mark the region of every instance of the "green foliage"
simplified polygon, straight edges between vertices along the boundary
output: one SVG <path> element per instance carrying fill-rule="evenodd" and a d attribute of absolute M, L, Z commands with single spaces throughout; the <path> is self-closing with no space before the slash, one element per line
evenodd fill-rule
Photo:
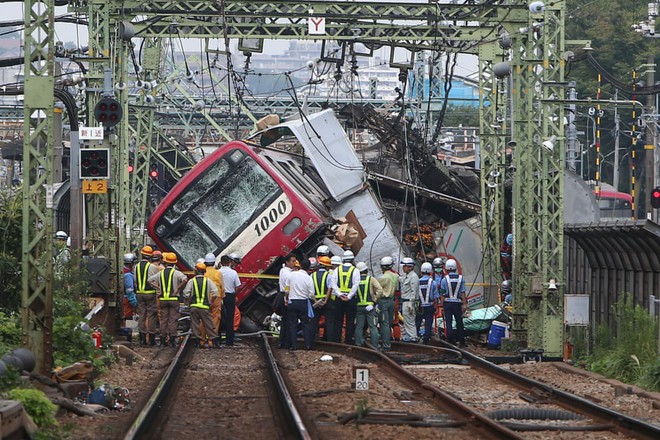
<path fill-rule="evenodd" d="M 358 400 L 356 409 L 357 419 L 359 421 L 369 413 L 370 408 L 368 404 L 368 400 L 366 397 Z"/>
<path fill-rule="evenodd" d="M 10 313 L 8 314 L 0 310 L 0 357 L 15 348 L 21 345 L 21 329 L 19 319 L 19 317 L 15 314 Z"/>
<path fill-rule="evenodd" d="M 21 301 L 21 257 L 22 223 L 22 204 L 21 193 L 12 189 L 2 189 L 0 193 L 0 281 L 0 308 L 16 312 L 20 309 Z"/>
<path fill-rule="evenodd" d="M 660 365 L 653 367 L 658 361 L 657 339 L 658 329 L 658 323 L 641 306 L 632 304 L 631 295 L 627 294 L 613 306 L 616 324 L 614 329 L 598 328 L 595 341 L 596 346 L 591 361 L 590 369 L 606 376 L 615 378 L 627 383 L 654 382 L 654 377 L 658 378 L 660 374 Z"/>
<path fill-rule="evenodd" d="M 21 402 L 26 411 L 32 418 L 35 423 L 41 428 L 47 428 L 56 425 L 55 414 L 57 407 L 46 396 L 42 391 L 35 389 L 14 389 L 8 392 L 9 400 L 17 400 Z"/>
<path fill-rule="evenodd" d="M 93 342 L 91 333 L 82 329 L 79 324 L 82 322 L 81 318 L 74 316 L 66 316 L 55 319 L 53 327 L 53 348 L 55 367 L 63 367 L 82 360 L 91 360 L 96 371 L 104 371 L 105 365 L 102 356 L 102 352 L 95 347 Z"/>
<path fill-rule="evenodd" d="M 641 376 L 637 383 L 641 387 L 653 391 L 660 392 L 660 358 L 657 358 L 654 362 L 647 365 L 644 368 Z"/>
<path fill-rule="evenodd" d="M 21 374 L 16 368 L 10 367 L 4 375 L 0 376 L 0 393 L 5 393 L 12 389 L 24 387 L 25 382 L 21 380 Z"/>

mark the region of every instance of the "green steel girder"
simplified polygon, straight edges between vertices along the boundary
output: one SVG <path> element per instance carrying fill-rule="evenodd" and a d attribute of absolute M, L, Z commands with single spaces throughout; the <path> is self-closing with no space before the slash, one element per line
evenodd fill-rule
<path fill-rule="evenodd" d="M 508 105 L 507 101 L 508 91 L 508 78 L 497 78 L 493 71 L 493 65 L 506 57 L 501 50 L 497 51 L 497 44 L 481 45 L 479 57 L 480 67 L 480 144 L 482 222 L 482 249 L 484 258 L 483 267 L 484 281 L 485 285 L 497 286 L 501 280 L 500 251 L 504 230 L 504 210 L 506 173 L 505 158 L 507 135 L 510 135 L 507 125 L 508 117 Z M 489 294 L 493 294 L 495 289 L 491 289 Z"/>
<path fill-rule="evenodd" d="M 54 144 L 54 0 L 28 0 L 24 2 L 25 40 L 24 44 L 25 64 L 23 147 L 22 270 L 22 320 L 24 344 L 34 352 L 36 359 L 36 370 L 42 374 L 49 372 L 52 366 L 53 282 L 53 185 L 54 181 L 53 166 Z"/>
<path fill-rule="evenodd" d="M 131 220 L 131 233 L 136 234 L 136 238 L 144 236 L 148 199 L 149 185 L 152 184 L 149 175 L 150 167 L 152 159 L 151 156 L 154 146 L 152 141 L 154 134 L 154 106 L 144 105 L 142 106 L 132 106 L 131 111 L 134 117 L 131 127 L 131 134 L 134 140 L 133 150 L 134 160 L 134 171 L 130 177 L 131 183 L 131 194 L 130 199 L 133 205 Z"/>
<path fill-rule="evenodd" d="M 514 301 L 513 336 L 533 348 L 543 348 L 548 356 L 563 356 L 563 171 L 564 167 L 563 128 L 564 109 L 561 103 L 565 96 L 564 69 L 564 23 L 565 1 L 556 1 L 540 15 L 530 15 L 526 33 L 522 35 L 519 50 L 513 52 L 514 106 L 515 104 L 513 138 L 517 143 L 514 158 L 516 172 L 514 184 Z M 558 287 L 557 292 L 548 289 L 550 279 L 554 279 Z M 542 143 L 554 140 L 554 149 L 545 148 Z M 549 103 L 549 98 L 559 99 L 561 104 Z"/>
<path fill-rule="evenodd" d="M 222 38 L 226 29 L 228 39 L 303 39 L 355 41 L 374 45 L 389 45 L 412 48 L 440 47 L 444 50 L 476 53 L 476 44 L 492 35 L 494 27 L 507 18 L 508 14 L 515 9 L 523 10 L 527 8 L 526 2 L 504 7 L 498 4 L 490 5 L 443 4 L 433 3 L 398 3 L 319 1 L 296 2 L 292 1 L 274 3 L 266 0 L 247 2 L 233 0 L 213 2 L 204 0 L 162 1 L 155 0 L 146 2 L 131 1 L 117 2 L 113 15 L 116 19 L 139 17 L 139 21 L 134 22 L 139 37 Z M 311 17 L 324 17 L 326 21 L 326 35 L 309 35 L 307 20 Z"/>

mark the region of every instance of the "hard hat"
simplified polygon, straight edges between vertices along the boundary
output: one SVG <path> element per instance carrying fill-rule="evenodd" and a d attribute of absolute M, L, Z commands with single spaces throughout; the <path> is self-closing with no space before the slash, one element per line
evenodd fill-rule
<path fill-rule="evenodd" d="M 512 245 L 513 241 L 513 234 L 507 234 L 506 239 L 506 243 L 510 246 Z"/>
<path fill-rule="evenodd" d="M 368 267 L 366 263 L 364 262 L 358 262 L 356 265 L 356 269 L 360 272 L 366 272 L 368 269 Z"/>
<path fill-rule="evenodd" d="M 215 264 L 216 260 L 216 258 L 214 254 L 212 253 L 207 253 L 204 258 L 204 262 L 210 264 Z"/>
<path fill-rule="evenodd" d="M 421 270 L 420 268 L 421 273 L 425 274 L 429 274 L 433 272 L 433 268 L 431 263 L 426 262 L 421 265 Z"/>
<path fill-rule="evenodd" d="M 328 267 L 332 265 L 331 259 L 327 256 L 321 256 L 320 258 L 319 256 L 318 262 L 323 266 Z"/>
<path fill-rule="evenodd" d="M 234 252 L 233 252 L 229 254 L 228 257 L 237 264 L 240 264 L 242 260 L 238 253 Z"/>
<path fill-rule="evenodd" d="M 177 262 L 177 257 L 175 253 L 170 252 L 166 252 L 164 253 L 163 254 L 163 261 L 168 264 L 176 264 Z"/>
<path fill-rule="evenodd" d="M 163 255 L 161 251 L 157 250 L 154 250 L 151 256 L 151 260 L 153 261 L 157 261 L 162 259 Z"/>
<path fill-rule="evenodd" d="M 448 259 L 445 263 L 445 268 L 449 271 L 456 271 L 457 269 L 457 264 L 455 260 L 453 259 Z"/>
<path fill-rule="evenodd" d="M 310 265 L 310 269 L 313 270 L 317 270 L 319 266 L 319 263 L 317 259 L 313 257 L 310 257 L 309 259 Z"/>
<path fill-rule="evenodd" d="M 342 263 L 342 261 L 341 257 L 337 256 L 334 256 L 330 258 L 331 265 L 341 265 Z"/>
<path fill-rule="evenodd" d="M 297 259 L 294 264 L 295 267 L 300 268 L 301 266 L 299 261 Z"/>
<path fill-rule="evenodd" d="M 501 290 L 503 291 L 507 291 L 507 292 L 512 290 L 512 281 L 510 280 L 504 280 L 501 284 Z"/>
<path fill-rule="evenodd" d="M 318 247 L 316 252 L 317 254 L 318 255 L 327 256 L 330 254 L 330 250 L 328 246 L 324 245 L 322 245 Z"/>
<path fill-rule="evenodd" d="M 404 259 L 403 257 L 401 264 L 404 266 L 414 266 L 415 264 L 414 260 L 413 259 L 409 257 L 405 257 Z"/>
<path fill-rule="evenodd" d="M 436 257 L 432 262 L 433 267 L 435 268 L 439 267 L 440 268 L 444 267 L 444 262 L 441 257 Z"/>
<path fill-rule="evenodd" d="M 200 262 L 195 265 L 195 269 L 200 272 L 205 272 L 206 270 L 206 265 L 204 262 Z"/>
<path fill-rule="evenodd" d="M 153 252 L 153 250 L 151 246 L 147 245 L 141 249 L 141 253 L 143 257 L 146 256 L 152 256 Z"/>
<path fill-rule="evenodd" d="M 389 256 L 384 256 L 380 261 L 380 265 L 383 267 L 389 268 L 390 267 L 393 265 L 393 258 Z"/>
<path fill-rule="evenodd" d="M 345 251 L 344 252 L 342 258 L 343 261 L 352 261 L 354 258 L 354 254 L 352 251 L 348 250 L 347 250 Z"/>
<path fill-rule="evenodd" d="M 66 232 L 64 231 L 60 230 L 55 233 L 55 238 L 59 240 L 67 240 L 68 236 Z"/>
<path fill-rule="evenodd" d="M 196 264 L 205 263 L 205 259 L 203 258 L 199 258 L 196 260 Z"/>
<path fill-rule="evenodd" d="M 134 263 L 136 258 L 135 254 L 131 253 L 125 253 L 123 257 L 123 262 L 126 264 L 130 264 Z"/>

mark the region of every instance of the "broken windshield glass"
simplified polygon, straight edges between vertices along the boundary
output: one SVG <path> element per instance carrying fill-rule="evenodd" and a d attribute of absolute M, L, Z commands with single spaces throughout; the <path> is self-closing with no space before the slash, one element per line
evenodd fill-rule
<path fill-rule="evenodd" d="M 251 158 L 246 158 L 236 167 L 228 178 L 218 183 L 214 190 L 208 194 L 194 210 L 195 214 L 216 234 L 221 241 L 226 241 L 240 228 L 248 221 L 254 212 L 259 210 L 267 201 L 280 192 L 280 188 L 274 180 Z"/>

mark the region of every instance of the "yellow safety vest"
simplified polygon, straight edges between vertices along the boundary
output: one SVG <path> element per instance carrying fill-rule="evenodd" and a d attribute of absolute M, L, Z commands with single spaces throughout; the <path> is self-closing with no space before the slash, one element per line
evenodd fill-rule
<path fill-rule="evenodd" d="M 312 279 L 314 284 L 315 290 L 315 297 L 318 301 L 318 299 L 322 299 L 326 297 L 327 289 L 326 280 L 327 282 L 328 271 L 324 271 L 321 277 L 320 284 L 319 286 L 318 272 L 314 272 L 312 275 Z"/>
<path fill-rule="evenodd" d="M 366 275 L 366 278 L 362 279 L 358 287 L 358 298 L 359 302 L 358 302 L 357 306 L 364 306 L 373 305 L 373 301 L 370 300 L 370 287 L 371 277 Z"/>
<path fill-rule="evenodd" d="M 178 296 L 169 296 L 173 294 L 172 290 L 173 286 L 172 285 L 175 269 L 171 268 L 167 268 L 160 272 L 160 280 L 161 292 L 162 294 L 160 300 L 163 301 L 178 301 Z"/>
<path fill-rule="evenodd" d="M 139 294 L 153 294 L 157 292 L 150 287 L 148 288 L 147 280 L 149 276 L 148 274 L 151 263 L 144 261 L 142 261 L 137 264 L 135 271 L 137 280 L 137 288 L 136 292 Z"/>
<path fill-rule="evenodd" d="M 350 292 L 352 285 L 352 275 L 356 267 L 352 266 L 347 270 L 344 269 L 344 265 L 338 266 L 338 285 L 340 292 L 345 293 Z"/>
<path fill-rule="evenodd" d="M 209 309 L 210 305 L 208 301 L 207 288 L 207 284 L 208 278 L 200 276 L 196 276 L 193 280 L 193 285 L 195 297 L 195 302 L 190 304 L 190 307 L 193 307 L 203 309 Z M 198 280 L 203 279 L 201 290 L 201 293 L 200 290 Z"/>

